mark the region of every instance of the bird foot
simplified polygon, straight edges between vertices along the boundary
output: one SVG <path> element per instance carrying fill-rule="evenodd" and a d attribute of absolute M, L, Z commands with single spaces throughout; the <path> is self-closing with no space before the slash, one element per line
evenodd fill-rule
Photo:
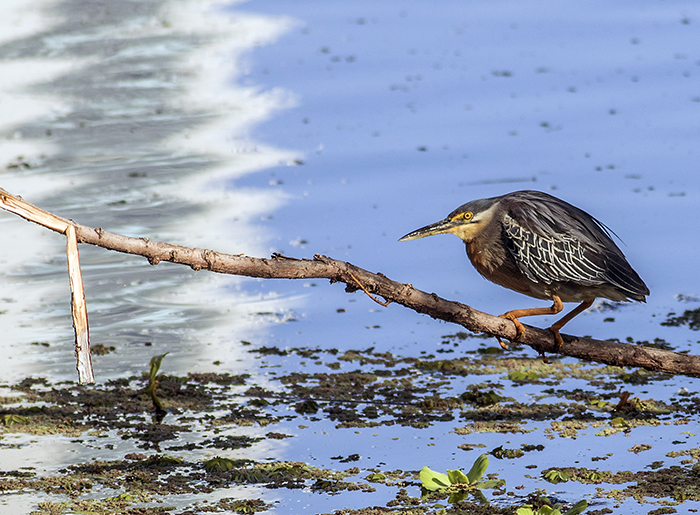
<path fill-rule="evenodd" d="M 518 320 L 519 319 L 510 312 L 499 315 L 500 318 L 504 318 L 510 320 L 514 323 L 516 330 L 516 337 L 510 340 L 512 342 L 517 342 L 524 333 L 525 329 L 522 323 Z M 503 343 L 501 346 L 503 347 Z M 500 344 L 500 339 L 499 342 Z"/>
<path fill-rule="evenodd" d="M 558 329 L 554 327 L 549 327 L 550 331 L 554 334 L 555 342 L 555 352 L 559 352 L 563 346 L 564 344 L 563 340 L 560 334 Z"/>
<path fill-rule="evenodd" d="M 555 352 L 559 352 L 563 345 L 563 340 L 559 332 L 558 328 L 554 327 L 549 327 L 550 331 L 554 334 L 555 342 Z M 551 363 L 543 351 L 540 353 L 543 363 L 547 364 Z"/>
<path fill-rule="evenodd" d="M 516 330 L 516 337 L 510 340 L 511 343 L 516 342 L 520 339 L 520 337 L 524 334 L 525 330 L 524 326 L 520 322 L 517 317 L 516 317 L 509 312 L 498 316 L 501 318 L 504 318 L 510 320 L 514 323 Z M 499 344 L 504 350 L 510 350 L 508 346 L 504 343 L 500 337 L 496 337 Z"/>

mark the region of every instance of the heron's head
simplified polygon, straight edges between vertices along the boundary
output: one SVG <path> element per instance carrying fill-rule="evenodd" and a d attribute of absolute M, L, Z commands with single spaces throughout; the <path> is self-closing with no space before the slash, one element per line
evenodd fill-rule
<path fill-rule="evenodd" d="M 398 241 L 404 241 L 422 238 L 428 236 L 439 234 L 451 233 L 456 235 L 466 242 L 470 241 L 475 238 L 498 213 L 499 209 L 499 201 L 501 197 L 475 200 L 467 203 L 461 206 L 448 215 L 445 219 L 416 230 L 405 235 Z"/>

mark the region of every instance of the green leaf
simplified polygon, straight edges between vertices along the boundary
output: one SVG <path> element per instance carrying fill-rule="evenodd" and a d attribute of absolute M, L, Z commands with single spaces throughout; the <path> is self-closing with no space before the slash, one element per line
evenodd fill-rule
<path fill-rule="evenodd" d="M 588 506 L 587 501 L 585 500 L 581 500 L 565 513 L 564 515 L 578 515 L 584 511 Z"/>
<path fill-rule="evenodd" d="M 208 472 L 215 472 L 219 471 L 223 472 L 231 470 L 235 467 L 235 462 L 227 458 L 216 457 L 211 459 L 204 462 L 203 464 L 205 468 Z"/>
<path fill-rule="evenodd" d="M 424 465 L 420 473 L 420 479 L 423 485 L 427 490 L 432 491 L 442 490 L 448 488 L 450 485 L 450 481 L 447 475 L 442 473 L 436 472 Z"/>
<path fill-rule="evenodd" d="M 153 356 L 150 361 L 150 379 L 149 381 L 152 385 L 155 381 L 163 359 L 168 353 L 166 352 L 165 354 Z"/>
<path fill-rule="evenodd" d="M 468 477 L 460 470 L 453 470 L 447 469 L 447 475 L 449 480 L 451 484 L 470 484 Z"/>
<path fill-rule="evenodd" d="M 623 427 L 627 426 L 627 424 L 626 420 L 622 417 L 617 417 L 612 419 L 611 419 L 609 423 L 611 427 Z"/>
<path fill-rule="evenodd" d="M 468 492 L 464 491 L 457 491 L 459 492 L 454 492 L 449 495 L 448 502 L 453 504 L 461 502 L 467 498 L 468 494 Z"/>
<path fill-rule="evenodd" d="M 469 484 L 476 483 L 484 474 L 488 466 L 489 462 L 487 454 L 481 454 L 475 461 L 471 469 L 467 474 Z"/>
<path fill-rule="evenodd" d="M 531 508 L 531 505 L 524 505 L 516 510 L 516 515 L 535 515 Z"/>
<path fill-rule="evenodd" d="M 29 423 L 30 419 L 27 417 L 15 414 L 4 414 L 1 419 L 3 424 L 6 426 L 11 426 L 16 424 L 19 425 L 24 425 Z"/>
<path fill-rule="evenodd" d="M 505 480 L 488 480 L 483 482 L 479 482 L 473 485 L 475 488 L 484 489 L 490 489 L 497 488 L 501 486 L 505 485 Z"/>
<path fill-rule="evenodd" d="M 545 480 L 551 483 L 556 484 L 569 481 L 571 475 L 567 472 L 554 469 L 555 470 L 550 470 L 543 473 L 543 476 Z"/>
<path fill-rule="evenodd" d="M 177 465 L 183 463 L 183 458 L 165 455 L 158 457 L 156 461 L 157 465 Z"/>
<path fill-rule="evenodd" d="M 514 381 L 519 381 L 523 382 L 530 381 L 535 381 L 539 379 L 539 375 L 535 372 L 531 371 L 511 371 L 508 375 L 508 379 Z"/>
<path fill-rule="evenodd" d="M 482 504 L 487 505 L 489 505 L 489 502 L 480 490 L 475 490 L 471 492 L 473 496 L 476 500 Z"/>
<path fill-rule="evenodd" d="M 147 389 L 151 396 L 157 415 L 164 416 L 166 412 L 160 400 L 157 395 L 156 390 L 158 386 L 158 382 L 157 375 L 163 359 L 168 353 L 166 353 L 161 355 L 153 356 L 150 361 L 149 384 Z"/>

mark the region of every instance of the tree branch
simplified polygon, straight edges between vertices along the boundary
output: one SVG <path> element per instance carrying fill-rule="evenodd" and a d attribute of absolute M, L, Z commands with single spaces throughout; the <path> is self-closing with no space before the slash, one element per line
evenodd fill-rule
<path fill-rule="evenodd" d="M 379 273 L 373 273 L 348 263 L 317 254 L 311 259 L 297 259 L 275 254 L 270 258 L 256 258 L 243 255 L 231 255 L 209 250 L 151 241 L 147 238 L 133 238 L 78 224 L 43 211 L 0 189 L 0 206 L 21 216 L 58 232 L 65 232 L 64 223 L 74 227 L 77 241 L 120 252 L 146 257 L 153 266 L 163 261 L 187 265 L 196 271 L 207 270 L 219 273 L 261 278 L 316 279 L 323 278 L 346 284 L 346 291 L 353 292 L 360 289 L 434 318 L 461 325 L 472 332 L 486 333 L 512 340 L 516 335 L 514 324 L 508 320 L 481 312 L 461 303 L 447 300 L 414 288 L 411 284 L 396 282 Z M 636 345 L 562 335 L 565 344 L 559 353 L 572 357 L 619 366 L 638 367 L 660 372 L 700 377 L 700 357 Z M 525 325 L 526 330 L 519 341 L 540 353 L 555 352 L 555 341 L 550 331 Z M 48 215 L 51 223 L 41 221 Z"/>

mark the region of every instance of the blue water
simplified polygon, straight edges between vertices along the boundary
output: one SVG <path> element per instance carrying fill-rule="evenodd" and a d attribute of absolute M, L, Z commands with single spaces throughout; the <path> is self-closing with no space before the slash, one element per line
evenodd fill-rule
<path fill-rule="evenodd" d="M 265 257 L 274 251 L 301 258 L 323 253 L 493 314 L 542 304 L 484 281 L 468 264 L 462 243 L 451 235 L 399 243 L 398 237 L 441 218 L 466 201 L 526 188 L 550 192 L 593 214 L 619 235 L 621 248 L 652 291 L 647 304 L 626 305 L 613 315 L 592 309 L 567 325 L 566 332 L 601 338 L 666 339 L 678 349 L 697 353 L 698 333 L 659 325 L 669 312 L 698 308 L 700 273 L 697 268 L 700 185 L 697 169 L 700 128 L 700 6 L 692 2 L 652 0 L 613 5 L 607 2 L 407 1 L 286 2 L 258 0 L 230 5 L 135 3 L 105 11 L 92 1 L 35 4 L 32 18 L 9 2 L 1 47 L 0 115 L 0 186 L 75 221 L 130 235 Z M 82 253 L 93 342 L 116 346 L 118 353 L 95 359 L 98 381 L 141 372 L 152 355 L 169 351 L 169 373 L 213 369 L 220 372 L 267 371 L 237 344 L 242 338 L 258 345 L 347 349 L 368 348 L 414 356 L 434 350 L 443 335 L 459 329 L 393 305 L 383 309 L 360 293 L 350 295 L 326 281 L 262 281 L 213 276 L 166 264 L 154 268 L 138 259 L 85 248 Z M 62 239 L 0 212 L 5 247 L 0 250 L 0 329 L 4 332 L 5 382 L 33 374 L 58 380 L 75 378 Z M 329 457 L 344 449 L 367 456 L 360 467 L 418 468 L 430 459 L 435 468 L 464 464 L 450 423 L 425 431 L 403 429 L 397 442 L 383 429 L 374 437 L 334 428 L 325 421 L 301 432 L 279 449 L 279 457 L 335 468 Z M 540 468 L 560 464 L 561 454 L 600 455 L 598 447 L 628 445 L 589 434 L 579 440 L 549 443 Z M 294 513 L 303 502 L 308 513 L 368 503 L 367 497 L 301 495 L 278 504 L 278 512 Z M 695 390 L 696 380 L 677 378 L 650 395 L 665 399 L 682 386 Z M 525 471 L 500 461 L 492 471 L 516 482 Z M 655 443 L 656 460 L 668 451 L 657 431 L 639 436 Z M 623 454 L 605 465 L 612 470 L 634 467 Z M 560 493 L 575 500 L 588 490 L 567 484 Z M 82 450 L 55 458 L 58 463 L 90 456 Z M 300 367 L 294 360 L 282 361 L 278 373 Z M 644 513 L 634 502 L 625 504 L 626 513 Z M 511 447 L 543 437 L 512 438 Z M 498 446 L 500 435 L 489 435 L 487 445 Z M 544 317 L 531 323 L 545 327 L 553 320 Z"/>

